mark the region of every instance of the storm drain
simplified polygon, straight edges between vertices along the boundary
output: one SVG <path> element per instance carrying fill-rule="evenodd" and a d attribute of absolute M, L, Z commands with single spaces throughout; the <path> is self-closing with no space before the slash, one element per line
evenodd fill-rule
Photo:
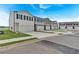
<path fill-rule="evenodd" d="M 64 54 L 79 54 L 79 50 L 65 46 L 64 45 L 56 44 L 56 43 L 44 40 L 41 41 L 37 43 L 48 47 L 49 48 L 53 48 L 57 50 L 58 51 L 59 51 Z"/>

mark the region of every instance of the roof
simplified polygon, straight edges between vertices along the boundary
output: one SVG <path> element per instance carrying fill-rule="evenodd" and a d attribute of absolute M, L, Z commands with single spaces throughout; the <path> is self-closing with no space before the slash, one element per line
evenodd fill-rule
<path fill-rule="evenodd" d="M 59 24 L 72 24 L 79 23 L 79 22 L 59 22 Z"/>
<path fill-rule="evenodd" d="M 22 11 L 13 11 L 16 12 L 24 12 L 29 14 L 33 16 L 29 11 L 25 10 L 20 10 Z"/>

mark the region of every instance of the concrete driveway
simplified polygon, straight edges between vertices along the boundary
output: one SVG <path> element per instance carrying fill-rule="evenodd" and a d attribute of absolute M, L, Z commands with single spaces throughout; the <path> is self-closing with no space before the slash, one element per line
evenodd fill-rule
<path fill-rule="evenodd" d="M 47 37 L 59 35 L 56 33 L 50 33 L 38 32 L 28 32 L 25 34 L 30 34 L 34 36 L 34 37 L 41 38 Z"/>

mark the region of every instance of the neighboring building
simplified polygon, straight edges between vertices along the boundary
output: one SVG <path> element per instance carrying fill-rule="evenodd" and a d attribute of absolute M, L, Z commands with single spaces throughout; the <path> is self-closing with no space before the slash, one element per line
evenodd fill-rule
<path fill-rule="evenodd" d="M 63 29 L 74 30 L 79 30 L 79 22 L 59 22 L 59 29 Z"/>
<path fill-rule="evenodd" d="M 54 28 L 59 28 L 57 26 L 57 22 L 56 21 L 52 21 L 48 19 L 50 18 L 42 18 L 35 16 L 34 16 L 27 11 L 14 11 L 10 12 L 9 20 L 10 30 L 14 31 L 15 32 L 25 32 L 38 31 L 51 30 L 56 29 Z"/>

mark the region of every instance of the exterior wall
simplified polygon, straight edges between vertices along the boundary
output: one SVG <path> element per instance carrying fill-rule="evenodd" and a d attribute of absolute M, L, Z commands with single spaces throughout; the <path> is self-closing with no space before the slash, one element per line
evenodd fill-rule
<path fill-rule="evenodd" d="M 51 26 L 52 30 L 54 30 L 54 26 Z"/>
<path fill-rule="evenodd" d="M 65 29 L 65 26 L 60 26 L 60 29 Z"/>
<path fill-rule="evenodd" d="M 50 25 L 47 25 L 46 28 L 46 30 L 50 30 Z"/>
<path fill-rule="evenodd" d="M 73 26 L 67 26 L 68 31 L 69 30 L 72 30 L 73 28 Z"/>
<path fill-rule="evenodd" d="M 67 22 L 63 23 L 63 22 L 59 24 L 60 29 L 64 29 L 71 30 L 79 30 L 79 23 L 77 22 Z"/>
<path fill-rule="evenodd" d="M 51 28 L 57 26 L 57 24 L 51 23 L 53 24 L 49 23 L 52 22 L 47 18 L 40 18 L 32 15 L 28 12 L 26 11 L 14 11 L 10 13 L 9 21 L 10 29 L 11 30 L 15 32 L 24 32 L 22 33 L 27 32 L 29 32 L 34 31 L 34 27 L 35 29 L 34 24 L 36 24 L 36 27 L 37 31 L 44 31 L 45 29 L 44 24 L 46 26 L 46 30 L 50 30 L 50 26 L 51 24 Z M 20 17 L 23 18 L 24 19 L 18 19 L 17 19 L 16 15 L 18 14 L 19 15 L 23 15 L 22 17 Z M 25 19 L 23 17 L 24 17 L 24 15 L 27 16 L 32 18 L 32 19 L 31 21 L 29 17 L 29 20 Z M 20 16 L 18 16 L 18 17 L 19 17 Z"/>
<path fill-rule="evenodd" d="M 25 20 L 16 19 L 16 23 L 19 23 L 19 32 L 25 32 L 34 31 L 34 21 L 31 21 L 27 20 L 29 21 Z M 26 13 L 26 15 L 27 15 L 27 14 Z M 29 16 L 30 16 L 30 15 L 29 14 Z M 32 16 L 31 15 L 31 17 L 32 17 Z M 17 30 L 17 29 L 16 28 L 16 30 Z"/>
<path fill-rule="evenodd" d="M 51 26 L 52 28 L 52 30 L 57 29 L 58 29 L 58 23 L 55 21 L 54 21 Z"/>
<path fill-rule="evenodd" d="M 9 20 L 10 18 L 9 22 L 10 28 L 11 30 L 16 32 L 20 32 L 33 31 L 34 29 L 34 21 L 30 21 L 18 19 L 16 19 L 16 14 L 20 14 L 32 17 L 32 15 L 31 15 L 26 12 L 11 12 L 10 16 Z M 11 28 L 12 26 L 12 30 Z"/>
<path fill-rule="evenodd" d="M 53 29 L 58 29 L 58 25 L 56 24 L 52 26 L 55 28 Z"/>
<path fill-rule="evenodd" d="M 9 24 L 10 30 L 14 31 L 15 29 L 14 28 L 15 24 L 14 26 L 15 18 L 15 12 L 10 12 L 9 20 Z"/>
<path fill-rule="evenodd" d="M 19 32 L 25 32 L 34 31 L 34 22 L 30 21 L 20 21 L 18 22 L 19 24 Z"/>
<path fill-rule="evenodd" d="M 79 26 L 75 26 L 75 29 L 78 30 L 79 30 Z"/>
<path fill-rule="evenodd" d="M 37 31 L 44 31 L 44 26 L 37 26 Z"/>

